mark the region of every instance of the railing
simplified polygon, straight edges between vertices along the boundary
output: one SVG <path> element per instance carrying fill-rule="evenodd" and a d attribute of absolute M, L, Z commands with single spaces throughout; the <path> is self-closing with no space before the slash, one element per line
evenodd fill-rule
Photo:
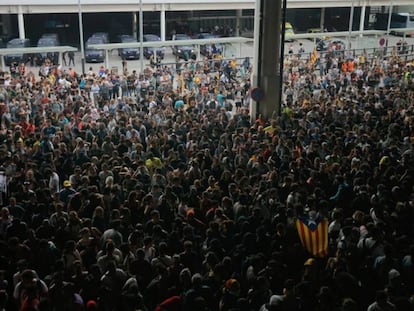
<path fill-rule="evenodd" d="M 407 62 L 414 60 L 414 45 L 405 45 L 400 47 L 396 46 L 383 47 L 375 48 L 353 49 L 338 50 L 334 52 L 324 51 L 318 51 L 318 58 L 325 57 L 326 55 L 334 53 L 336 57 L 341 57 L 345 59 L 353 58 L 364 55 L 366 64 L 372 64 L 376 61 L 387 59 L 391 57 L 397 57 L 401 60 Z M 235 61 L 237 62 L 238 66 L 242 66 L 246 58 L 250 59 L 248 64 L 252 65 L 253 59 L 252 57 L 233 57 L 229 58 L 224 57 L 217 60 L 213 58 L 209 59 L 195 60 L 181 61 L 179 67 L 177 66 L 177 62 L 163 62 L 158 65 L 161 66 L 175 67 L 178 71 L 192 70 L 194 64 L 196 68 L 198 65 L 203 64 L 207 61 L 210 65 L 211 72 L 215 72 L 219 69 L 212 64 L 217 63 Z M 311 52 L 301 53 L 300 59 L 304 61 L 308 61 L 312 58 L 313 51 Z M 284 54 L 285 60 L 290 58 L 292 54 Z M 244 78 L 248 78 L 248 73 L 247 71 L 243 77 Z"/>
<path fill-rule="evenodd" d="M 377 60 L 388 59 L 393 57 L 397 57 L 401 60 L 406 62 L 414 60 L 414 45 L 404 44 L 406 45 L 400 45 L 385 47 L 370 48 L 350 49 L 344 49 L 332 51 L 317 51 L 318 57 L 319 59 L 328 55 L 330 55 L 341 58 L 346 59 L 354 58 L 360 56 L 365 56 L 365 63 L 372 63 Z M 306 60 L 310 60 L 314 51 L 309 51 L 311 52 L 301 53 L 300 59 Z M 285 59 L 289 58 L 291 55 L 289 54 L 285 54 Z"/>

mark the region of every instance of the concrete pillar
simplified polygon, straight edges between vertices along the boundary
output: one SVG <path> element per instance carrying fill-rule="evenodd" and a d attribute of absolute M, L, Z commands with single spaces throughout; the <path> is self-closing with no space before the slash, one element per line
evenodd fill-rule
<path fill-rule="evenodd" d="M 104 54 L 105 52 L 105 67 L 106 69 L 110 69 L 109 54 L 109 50 L 105 49 Z"/>
<path fill-rule="evenodd" d="M 262 30 L 261 43 L 259 47 L 260 63 L 260 69 L 258 86 L 264 90 L 264 99 L 259 103 L 258 112 L 265 118 L 271 118 L 273 114 L 280 115 L 281 81 L 280 70 L 281 56 L 282 6 L 282 0 L 263 0 L 262 17 Z"/>
<path fill-rule="evenodd" d="M 200 45 L 196 45 L 197 53 L 197 59 L 198 61 L 202 60 L 201 56 Z"/>
<path fill-rule="evenodd" d="M 351 49 L 352 31 L 353 27 L 354 9 L 354 0 L 352 0 L 351 9 L 350 8 L 349 24 L 348 47 L 349 51 Z"/>
<path fill-rule="evenodd" d="M 320 26 L 321 32 L 323 32 L 325 28 L 324 25 L 325 16 L 325 12 L 326 10 L 324 6 L 322 9 L 321 7 L 320 18 Z"/>
<path fill-rule="evenodd" d="M 389 12 L 387 24 L 387 30 L 386 37 L 387 35 L 386 44 L 386 48 L 388 48 L 390 33 L 391 21 L 393 10 L 393 2 L 392 0 L 389 6 Z"/>
<path fill-rule="evenodd" d="M 23 9 L 21 5 L 19 5 L 18 8 L 18 23 L 19 37 L 20 39 L 24 39 L 25 37 L 25 29 L 24 22 Z"/>
<path fill-rule="evenodd" d="M 241 30 L 241 24 L 242 10 L 240 9 L 236 11 L 236 25 L 235 34 L 237 37 L 240 36 Z"/>
<path fill-rule="evenodd" d="M 366 8 L 366 2 L 364 1 L 362 6 L 361 9 L 360 22 L 359 29 L 360 31 L 364 31 L 365 20 Z M 363 36 L 363 34 L 360 34 L 361 39 Z"/>
<path fill-rule="evenodd" d="M 252 88 L 257 87 L 259 82 L 259 75 L 260 71 L 259 67 L 259 63 L 260 43 L 261 45 L 260 39 L 261 23 L 262 25 L 261 14 L 262 9 L 261 5 L 261 1 L 256 1 L 255 5 L 254 18 L 254 37 L 253 35 L 254 40 L 253 59 L 253 63 L 251 79 L 251 84 Z M 256 115 L 258 111 L 258 103 L 251 98 L 250 97 L 249 109 L 251 122 L 255 122 L 253 121 L 256 120 Z"/>
<path fill-rule="evenodd" d="M 137 13 L 135 12 L 130 13 L 132 14 L 132 34 L 134 38 L 138 40 L 138 34 L 137 30 L 138 28 Z"/>
<path fill-rule="evenodd" d="M 161 6 L 160 17 L 160 35 L 161 41 L 165 41 L 166 39 L 166 14 L 165 5 L 163 2 Z"/>

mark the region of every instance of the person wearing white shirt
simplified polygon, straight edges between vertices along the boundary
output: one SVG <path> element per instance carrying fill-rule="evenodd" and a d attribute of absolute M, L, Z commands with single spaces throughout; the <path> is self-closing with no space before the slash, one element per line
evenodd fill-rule
<path fill-rule="evenodd" d="M 93 99 L 93 103 L 97 103 L 100 90 L 100 87 L 97 81 L 95 80 L 92 85 L 91 88 L 91 98 Z"/>
<path fill-rule="evenodd" d="M 153 99 L 155 98 L 151 98 L 151 100 L 149 104 L 149 108 L 152 109 L 158 106 L 157 105 L 157 104 L 155 100 Z"/>
<path fill-rule="evenodd" d="M 46 170 L 46 176 L 50 177 L 49 178 L 48 184 L 49 188 L 50 189 L 52 194 L 59 193 L 60 189 L 60 185 L 59 184 L 60 180 L 58 174 L 50 169 L 50 168 Z"/>

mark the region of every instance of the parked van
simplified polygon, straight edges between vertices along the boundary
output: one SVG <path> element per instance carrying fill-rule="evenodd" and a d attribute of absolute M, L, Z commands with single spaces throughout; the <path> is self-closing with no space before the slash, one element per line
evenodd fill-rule
<path fill-rule="evenodd" d="M 92 36 L 86 41 L 85 48 L 85 61 L 88 63 L 93 63 L 93 62 L 97 63 L 104 62 L 105 54 L 104 50 L 102 49 L 97 49 L 90 47 L 90 45 L 97 44 L 104 44 L 106 43 L 102 37 L 98 37 Z"/>
<path fill-rule="evenodd" d="M 140 58 L 140 50 L 137 46 L 133 48 L 122 48 L 118 49 L 118 55 L 124 60 L 135 60 Z M 118 40 L 122 43 L 137 43 L 137 41 L 135 37 L 131 35 L 120 35 Z"/>
<path fill-rule="evenodd" d="M 164 47 L 144 47 L 144 56 L 148 59 L 150 59 L 152 55 L 156 52 L 156 55 L 157 59 L 164 59 L 165 49 Z M 144 34 L 143 37 L 143 42 L 154 42 L 161 41 L 161 39 L 158 35 L 152 34 Z"/>
<path fill-rule="evenodd" d="M 5 63 L 8 67 L 9 66 L 13 63 L 26 63 L 30 60 L 31 56 L 31 54 L 25 53 L 23 54 L 17 54 L 7 55 L 4 57 Z M 7 44 L 7 48 L 9 49 L 18 48 L 30 47 L 30 40 L 26 38 L 27 39 L 23 39 L 18 38 L 10 40 Z"/>
<path fill-rule="evenodd" d="M 45 34 L 38 40 L 37 47 L 55 47 L 60 45 L 60 43 L 56 34 Z M 36 55 L 36 61 L 37 65 L 42 65 L 45 60 L 48 59 L 54 63 L 55 64 L 59 63 L 58 62 L 59 54 L 58 52 L 41 52 Z"/>
<path fill-rule="evenodd" d="M 390 29 L 391 29 L 390 33 L 395 35 L 406 36 L 414 36 L 414 13 L 391 13 Z M 387 30 L 388 26 L 389 13 L 377 13 L 375 16 L 375 20 L 374 29 L 383 30 Z"/>
<path fill-rule="evenodd" d="M 393 13 L 391 19 L 390 28 L 394 30 L 391 31 L 392 34 L 403 36 L 408 36 L 412 37 L 414 34 L 414 14 L 410 13 Z M 400 29 L 401 27 L 401 32 L 396 29 Z"/>

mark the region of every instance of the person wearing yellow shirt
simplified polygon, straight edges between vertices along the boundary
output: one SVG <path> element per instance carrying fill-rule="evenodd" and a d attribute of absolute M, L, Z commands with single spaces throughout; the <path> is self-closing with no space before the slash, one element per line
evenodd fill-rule
<path fill-rule="evenodd" d="M 194 84 L 198 86 L 199 86 L 201 81 L 199 76 L 195 76 L 194 80 Z"/>
<path fill-rule="evenodd" d="M 276 120 L 272 120 L 270 125 L 264 128 L 264 132 L 269 133 L 271 135 L 273 135 L 277 133 L 278 129 L 277 121 Z"/>
<path fill-rule="evenodd" d="M 293 117 L 294 112 L 293 112 L 292 108 L 288 105 L 286 105 L 283 109 L 283 111 L 281 111 L 287 115 L 289 119 L 292 119 Z"/>
<path fill-rule="evenodd" d="M 164 167 L 163 166 L 162 161 L 161 162 L 160 158 L 156 157 L 150 152 L 146 161 L 145 160 L 145 164 L 149 171 L 151 176 L 155 170 L 155 169 Z"/>

